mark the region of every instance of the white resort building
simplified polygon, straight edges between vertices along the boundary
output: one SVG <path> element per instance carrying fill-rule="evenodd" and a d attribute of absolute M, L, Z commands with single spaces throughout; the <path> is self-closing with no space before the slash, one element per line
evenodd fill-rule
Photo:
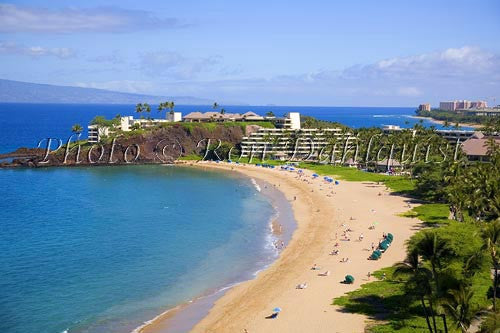
<path fill-rule="evenodd" d="M 300 129 L 300 113 L 296 112 L 291 112 L 283 118 L 277 118 L 273 116 L 262 116 L 250 111 L 242 114 L 236 113 L 204 112 L 192 112 L 183 117 L 181 112 L 166 113 L 166 119 L 135 119 L 131 116 L 121 117 L 119 125 L 115 125 L 111 127 L 106 126 L 92 125 L 88 125 L 88 140 L 91 144 L 99 142 L 101 137 L 110 135 L 116 130 L 126 131 L 130 131 L 137 127 L 144 129 L 151 128 L 163 123 L 176 122 L 240 122 L 244 121 L 253 122 L 270 121 L 274 122 L 277 128 L 284 129 L 296 130 Z"/>
<path fill-rule="evenodd" d="M 163 123 L 178 122 L 182 121 L 182 112 L 175 112 L 171 113 L 167 113 L 166 119 L 135 119 L 131 116 L 121 117 L 120 120 L 120 124 L 112 127 L 95 125 L 88 125 L 88 143 L 95 143 L 99 142 L 101 137 L 106 136 L 112 133 L 116 130 L 120 130 L 126 132 L 131 131 L 135 125 L 136 126 L 145 129 L 153 127 Z"/>
<path fill-rule="evenodd" d="M 273 117 L 264 117 L 250 111 L 243 114 L 235 113 L 206 112 L 205 113 L 199 112 L 192 112 L 188 114 L 184 117 L 184 122 L 210 122 L 243 121 L 265 121 L 270 120 L 275 118 Z"/>

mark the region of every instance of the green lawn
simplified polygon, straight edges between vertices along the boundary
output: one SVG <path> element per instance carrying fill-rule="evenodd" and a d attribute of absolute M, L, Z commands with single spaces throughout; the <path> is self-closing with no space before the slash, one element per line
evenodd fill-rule
<path fill-rule="evenodd" d="M 428 204 L 424 204 L 413 208 L 409 211 L 400 215 L 403 216 L 413 218 L 418 218 L 426 223 L 430 224 L 434 224 L 439 223 L 439 224 L 452 222 L 448 219 L 449 215 L 449 207 L 447 204 L 432 203 Z"/>
<path fill-rule="evenodd" d="M 200 161 L 202 158 L 202 156 L 195 154 L 189 154 L 191 155 L 182 156 L 177 159 L 179 160 L 196 161 Z"/>
<path fill-rule="evenodd" d="M 384 174 L 362 171 L 355 168 L 341 166 L 327 165 L 312 163 L 300 163 L 300 167 L 312 170 L 321 175 L 337 176 L 338 179 L 350 181 L 362 181 L 381 182 L 393 191 L 404 194 L 411 194 L 415 187 L 414 182 L 407 177 L 401 176 L 393 176 Z"/>

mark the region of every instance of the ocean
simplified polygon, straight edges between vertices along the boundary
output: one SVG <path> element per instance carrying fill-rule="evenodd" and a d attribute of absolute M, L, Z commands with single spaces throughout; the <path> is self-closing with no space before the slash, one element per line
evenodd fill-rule
<path fill-rule="evenodd" d="M 171 307 L 205 295 L 220 295 L 219 291 L 233 284 L 251 278 L 279 255 L 271 243 L 276 240 L 270 231 L 270 221 L 277 216 L 286 226 L 284 240 L 290 239 L 294 223 L 288 202 L 263 184 L 256 184 L 248 179 L 219 172 L 169 166 L 149 165 L 143 166 L 52 168 L 42 169 L 0 169 L 0 332 L 5 333 L 125 333 L 130 332 Z M 84 126 L 96 115 L 134 115 L 134 105 L 86 105 L 0 104 L 0 154 L 22 147 L 34 147 L 39 140 L 48 137 L 66 139 L 73 124 L 78 123 Z M 280 116 L 287 112 L 296 111 L 322 119 L 340 122 L 352 127 L 392 125 L 411 126 L 418 120 L 410 118 L 414 108 L 270 107 L 227 106 L 226 112 L 245 112 L 251 110 L 260 114 L 271 111 Z M 197 110 L 208 111 L 210 106 L 177 106 L 176 110 L 186 113 Z M 191 322 L 176 324 L 186 330 Z"/>
<path fill-rule="evenodd" d="M 39 141 L 49 137 L 61 139 L 65 142 L 71 134 L 71 127 L 77 122 L 85 128 L 95 115 L 101 115 L 111 118 L 119 114 L 123 116 L 130 115 L 135 116 L 135 105 L 108 105 L 54 104 L 34 104 L 0 103 L 0 154 L 15 150 L 19 147 L 36 147 Z M 420 120 L 410 117 L 415 115 L 415 108 L 407 107 L 306 107 L 284 106 L 223 106 L 228 113 L 241 113 L 252 111 L 262 115 L 269 111 L 274 112 L 276 116 L 282 116 L 288 112 L 297 111 L 304 115 L 312 116 L 324 120 L 339 122 L 354 128 L 390 125 L 398 125 L 402 127 L 411 127 Z M 213 111 L 211 106 L 178 105 L 175 110 L 186 114 L 193 111 Z M 422 123 L 426 126 L 434 126 L 439 129 L 443 127 L 426 120 Z M 159 117 L 160 115 L 153 106 L 151 117 Z M 81 137 L 88 137 L 85 130 Z"/>
<path fill-rule="evenodd" d="M 214 171 L 205 171 L 184 167 L 148 166 L 94 167 L 0 170 L 0 287 L 0 333 L 35 332 L 39 333 L 84 332 L 100 333 L 129 332 L 167 309 L 202 295 L 208 295 L 237 282 L 252 278 L 256 272 L 272 262 L 277 255 L 270 229 L 270 220 L 277 213 L 270 198 L 261 194 L 251 180 Z"/>

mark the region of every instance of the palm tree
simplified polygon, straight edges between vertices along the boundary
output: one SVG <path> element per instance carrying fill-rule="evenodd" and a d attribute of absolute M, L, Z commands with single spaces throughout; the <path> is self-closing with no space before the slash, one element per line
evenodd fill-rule
<path fill-rule="evenodd" d="M 157 109 L 159 113 L 160 112 L 161 112 L 168 107 L 169 106 L 167 106 L 169 102 L 160 102 Z"/>
<path fill-rule="evenodd" d="M 218 102 L 214 102 L 212 107 L 214 110 L 218 108 L 220 106 L 216 103 Z"/>
<path fill-rule="evenodd" d="M 431 305 L 430 314 L 425 303 L 425 295 L 429 295 L 431 297 L 432 288 L 429 282 L 432 274 L 428 269 L 423 266 L 417 251 L 414 250 L 409 252 L 405 261 L 397 263 L 393 275 L 395 277 L 403 275 L 410 275 L 411 282 L 415 288 L 411 288 L 419 298 L 423 309 L 427 325 L 430 333 L 434 333 L 429 319 L 431 313 L 434 327 L 436 331 L 436 324 L 434 314 L 433 316 L 432 302 L 430 302 Z"/>
<path fill-rule="evenodd" d="M 423 237 L 416 245 L 414 249 L 424 258 L 422 259 L 428 260 L 431 265 L 432 273 L 432 277 L 435 283 L 436 291 L 439 292 L 440 290 L 438 271 L 438 269 L 441 269 L 441 263 L 443 259 L 451 253 L 451 251 L 448 245 L 447 241 L 439 237 L 435 231 L 425 231 Z"/>
<path fill-rule="evenodd" d="M 275 115 L 272 111 L 268 111 L 266 114 L 267 117 L 275 117 Z"/>
<path fill-rule="evenodd" d="M 174 112 L 175 103 L 172 101 L 170 102 L 169 103 L 168 101 L 167 106 L 170 110 L 170 114 L 173 114 Z"/>
<path fill-rule="evenodd" d="M 76 134 L 80 134 L 83 130 L 82 126 L 79 124 L 74 124 L 71 129 L 72 132 Z"/>
<path fill-rule="evenodd" d="M 143 112 L 143 105 L 142 103 L 138 103 L 137 105 L 136 103 L 135 111 L 136 113 L 140 113 Z"/>
<path fill-rule="evenodd" d="M 225 114 L 225 110 L 226 109 L 222 108 L 221 107 L 220 114 L 224 115 Z"/>
<path fill-rule="evenodd" d="M 500 241 L 500 220 L 492 222 L 485 226 L 482 233 L 482 237 L 484 242 L 483 249 L 489 252 L 494 270 L 493 289 L 493 311 L 496 312 L 496 295 L 498 284 L 498 271 L 500 267 L 500 258 L 497 251 Z"/>
<path fill-rule="evenodd" d="M 435 231 L 425 231 L 422 238 L 414 245 L 412 250 L 417 252 L 422 258 L 430 263 L 431 269 L 431 273 L 430 280 L 433 280 L 434 284 L 434 289 L 429 296 L 429 302 L 433 319 L 434 329 L 437 333 L 434 316 L 434 311 L 433 311 L 435 300 L 437 300 L 441 297 L 443 290 L 441 289 L 440 278 L 441 264 L 443 260 L 451 254 L 451 250 L 447 241 L 439 237 Z M 443 315 L 443 322 L 446 327 L 446 320 Z"/>
<path fill-rule="evenodd" d="M 474 293 L 468 286 L 460 285 L 458 289 L 452 290 L 449 293 L 449 299 L 443 303 L 443 307 L 448 314 L 452 317 L 455 322 L 457 326 L 461 331 L 465 333 L 470 326 L 472 321 L 475 317 L 475 312 L 472 307 L 472 300 Z"/>
<path fill-rule="evenodd" d="M 148 118 L 151 111 L 151 108 L 149 104 L 148 103 L 144 103 L 143 106 L 143 111 L 147 113 L 148 114 Z"/>

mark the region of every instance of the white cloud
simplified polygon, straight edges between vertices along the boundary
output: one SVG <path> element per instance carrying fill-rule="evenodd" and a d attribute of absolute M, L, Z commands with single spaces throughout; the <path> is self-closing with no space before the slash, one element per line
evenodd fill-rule
<path fill-rule="evenodd" d="M 458 78 L 462 77 L 473 78 L 487 74 L 496 75 L 500 75 L 500 55 L 485 51 L 478 47 L 465 46 L 460 48 L 451 48 L 441 51 L 405 57 L 397 57 L 389 59 L 385 59 L 369 65 L 361 66 L 353 66 L 344 70 L 341 75 L 346 79 L 377 78 L 399 78 L 411 76 L 413 78 L 424 78 L 430 76 L 435 78 L 452 77 Z"/>
<path fill-rule="evenodd" d="M 140 69 L 144 71 L 147 75 L 156 76 L 161 75 L 166 76 L 172 79 L 179 79 L 181 80 L 192 79 L 202 72 L 207 72 L 213 70 L 214 66 L 220 63 L 222 57 L 216 56 L 201 58 L 192 58 L 186 57 L 176 52 L 166 51 L 156 51 L 142 54 L 141 56 Z"/>
<path fill-rule="evenodd" d="M 0 32 L 29 32 L 52 33 L 91 32 L 120 32 L 155 29 L 168 29 L 187 26 L 175 18 L 159 18 L 155 16 L 150 12 L 138 10 L 128 10 L 111 7 L 104 7 L 87 9 L 77 8 L 65 8 L 57 10 L 37 7 L 19 6 L 12 4 L 0 4 Z"/>
<path fill-rule="evenodd" d="M 86 60 L 93 62 L 102 63 L 121 64 L 125 62 L 118 50 L 114 50 L 111 54 L 97 56 L 95 57 L 89 58 Z"/>
<path fill-rule="evenodd" d="M 396 57 L 377 61 L 371 64 L 354 66 L 341 70 L 324 70 L 296 75 L 283 75 L 268 79 L 260 78 L 243 78 L 235 80 L 201 81 L 192 80 L 184 82 L 164 83 L 163 87 L 173 94 L 179 94 L 187 90 L 190 95 L 209 96 L 220 96 L 227 99 L 244 101 L 248 103 L 261 104 L 271 103 L 285 105 L 349 105 L 410 106 L 425 102 L 437 103 L 441 100 L 452 99 L 484 99 L 495 95 L 500 100 L 500 55 L 475 47 L 465 46 L 460 48 L 453 48 L 405 57 Z"/>
<path fill-rule="evenodd" d="M 418 88 L 414 87 L 400 87 L 397 91 L 397 93 L 401 96 L 407 96 L 411 97 L 418 96 L 422 95 L 422 93 Z"/>
<path fill-rule="evenodd" d="M 52 56 L 56 57 L 60 59 L 67 59 L 75 57 L 76 53 L 73 49 L 69 48 L 49 48 L 38 46 L 26 46 L 18 44 L 14 42 L 0 42 L 0 54 L 15 55 L 22 55 L 29 56 L 35 58 L 46 56 Z"/>
<path fill-rule="evenodd" d="M 112 80 L 114 81 L 96 82 L 77 82 L 73 84 L 76 86 L 86 88 L 104 89 L 107 90 L 123 92 L 145 94 L 151 94 L 156 85 L 152 82 L 148 81 L 120 80 Z"/>

